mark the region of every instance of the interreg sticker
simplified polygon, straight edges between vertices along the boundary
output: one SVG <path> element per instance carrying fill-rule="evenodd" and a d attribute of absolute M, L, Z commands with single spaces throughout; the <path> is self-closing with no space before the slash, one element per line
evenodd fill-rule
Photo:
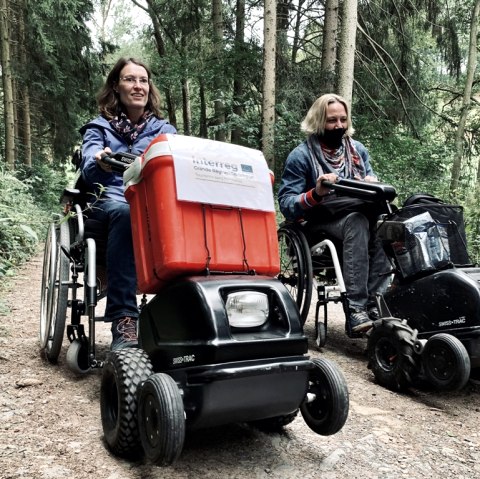
<path fill-rule="evenodd" d="M 238 207 L 256 210 L 269 211 L 274 211 L 273 194 L 269 170 L 263 155 L 260 151 L 236 145 L 210 140 L 178 135 L 169 136 L 169 143 L 174 161 L 175 174 L 178 200 Z"/>

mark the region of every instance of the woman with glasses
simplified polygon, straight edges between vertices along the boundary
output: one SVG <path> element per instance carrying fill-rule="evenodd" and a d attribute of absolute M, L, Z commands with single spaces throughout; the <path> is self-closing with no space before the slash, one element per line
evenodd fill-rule
<path fill-rule="evenodd" d="M 144 63 L 133 58 L 120 58 L 113 67 L 97 97 L 100 115 L 82 127 L 79 132 L 83 135 L 81 173 L 87 187 L 98 199 L 88 217 L 102 221 L 108 228 L 106 267 L 108 280 L 105 321 L 112 323 L 112 350 L 136 346 L 138 310 L 136 296 L 137 287 L 130 220 L 130 211 L 123 192 L 123 181 L 121 175 L 112 171 L 111 167 L 102 161 L 102 155 L 114 152 L 127 152 L 137 155 L 141 155 L 153 138 L 163 133 L 176 133 L 176 129 L 160 116 L 160 95 L 158 89 L 152 83 L 150 70 Z"/>

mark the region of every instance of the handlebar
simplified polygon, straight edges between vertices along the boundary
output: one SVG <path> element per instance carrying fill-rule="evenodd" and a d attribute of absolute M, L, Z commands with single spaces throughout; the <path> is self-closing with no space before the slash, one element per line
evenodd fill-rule
<path fill-rule="evenodd" d="M 321 182 L 323 185 L 330 188 L 335 191 L 338 196 L 347 196 L 374 201 L 381 201 L 381 200 L 389 202 L 393 201 L 397 195 L 395 188 L 392 186 L 387 184 L 376 182 L 370 182 L 348 179 L 340 179 L 334 183 L 325 180 Z"/>
<path fill-rule="evenodd" d="M 135 159 L 138 155 L 133 154 L 125 152 L 113 152 L 109 154 L 105 153 L 101 154 L 101 161 L 111 166 L 113 172 L 119 173 L 123 173 L 130 165 Z"/>

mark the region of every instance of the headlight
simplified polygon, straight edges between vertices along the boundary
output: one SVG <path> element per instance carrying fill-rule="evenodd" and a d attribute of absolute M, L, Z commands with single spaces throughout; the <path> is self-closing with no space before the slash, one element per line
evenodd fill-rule
<path fill-rule="evenodd" d="M 230 293 L 227 297 L 226 308 L 229 324 L 234 327 L 244 328 L 257 327 L 265 323 L 268 317 L 269 311 L 268 296 L 264 293 L 249 291 Z"/>

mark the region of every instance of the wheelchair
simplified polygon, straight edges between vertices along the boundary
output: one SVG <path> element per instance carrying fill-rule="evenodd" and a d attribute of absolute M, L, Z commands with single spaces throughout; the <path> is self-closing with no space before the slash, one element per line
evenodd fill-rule
<path fill-rule="evenodd" d="M 376 233 L 382 242 L 392 270 L 385 272 L 393 277 L 391 283 L 384 295 L 377 295 L 377 304 L 380 315 L 366 335 L 369 364 L 378 383 L 392 390 L 403 390 L 415 383 L 426 382 L 438 390 L 457 390 L 466 385 L 472 368 L 480 368 L 480 269 L 469 262 L 461 207 L 446 204 L 430 195 L 421 194 L 413 195 L 399 210 L 390 204 L 396 196 L 395 190 L 389 185 L 359 182 L 354 180 L 341 180 L 330 187 L 340 193 L 380 204 L 383 210 L 376 224 Z M 318 347 L 324 347 L 327 339 L 327 307 L 330 302 L 341 303 L 347 313 L 347 295 L 337 252 L 339 247 L 325 236 L 311 241 L 307 222 L 281 224 L 278 233 L 280 245 L 281 267 L 279 278 L 285 285 L 297 304 L 303 324 L 309 316 L 312 291 L 317 290 L 317 300 L 315 312 L 315 339 Z M 351 337 L 360 337 L 351 334 L 346 324 L 346 334 Z M 323 318 L 319 317 L 323 307 Z"/>
<path fill-rule="evenodd" d="M 88 213 L 92 206 L 93 196 L 88 193 L 82 180 L 79 176 L 73 188 L 65 188 L 60 201 L 63 206 L 63 212 L 48 225 L 44 251 L 40 308 L 40 347 L 49 362 L 56 363 L 60 354 L 66 330 L 66 335 L 70 343 L 66 356 L 67 365 L 74 373 L 83 374 L 93 369 L 102 367 L 103 363 L 97 356 L 95 342 L 95 324 L 104 318 L 96 315 L 96 305 L 106 296 L 107 280 L 105 261 L 107 231 L 104 223 L 88 217 Z M 105 159 L 115 170 L 121 172 L 136 156 L 126 153 L 117 153 Z M 79 152 L 75 152 L 72 161 L 78 169 L 81 159 Z M 81 321 L 86 315 L 86 325 Z M 146 301 L 144 296 L 142 304 Z M 68 315 L 70 320 L 67 325 Z"/>
<path fill-rule="evenodd" d="M 346 316 L 348 311 L 347 294 L 343 278 L 341 254 L 342 248 L 341 242 L 318 230 L 307 221 L 299 222 L 282 222 L 278 230 L 278 236 L 280 248 L 280 272 L 278 277 L 288 289 L 297 304 L 303 324 L 307 321 L 310 311 L 313 292 L 317 294 L 315 310 L 315 342 L 320 349 L 325 345 L 327 340 L 328 320 L 328 304 L 333 303 L 340 303 Z M 389 214 L 393 211 L 390 202 L 396 198 L 396 191 L 389 185 L 378 183 L 364 183 L 354 180 L 343 179 L 334 184 L 326 183 L 341 196 L 351 196 L 362 199 L 366 202 L 381 206 L 379 214 Z M 351 338 L 360 338 L 365 335 L 351 332 L 347 320 L 345 326 L 346 334 Z M 386 276 L 392 271 L 385 271 Z"/>

